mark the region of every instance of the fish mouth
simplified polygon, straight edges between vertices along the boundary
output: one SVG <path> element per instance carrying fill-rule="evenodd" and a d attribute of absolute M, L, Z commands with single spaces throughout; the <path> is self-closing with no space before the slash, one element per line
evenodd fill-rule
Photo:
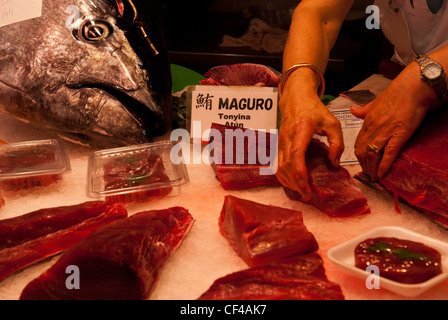
<path fill-rule="evenodd" d="M 89 141 L 88 145 L 100 147 L 120 146 L 151 142 L 154 137 L 161 136 L 167 132 L 168 128 L 167 122 L 159 103 L 155 101 L 149 91 L 145 89 L 140 89 L 133 91 L 127 91 L 109 86 L 100 84 L 82 84 L 84 85 L 69 88 L 77 91 L 86 90 L 92 90 L 97 93 L 99 105 L 95 106 L 91 106 L 96 114 L 96 119 L 95 123 L 99 130 L 90 130 L 89 133 L 67 133 L 70 138 L 76 141 Z"/>

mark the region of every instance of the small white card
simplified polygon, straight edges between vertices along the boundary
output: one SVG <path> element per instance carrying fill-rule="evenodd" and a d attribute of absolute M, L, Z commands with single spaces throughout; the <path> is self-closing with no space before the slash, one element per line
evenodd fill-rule
<path fill-rule="evenodd" d="M 357 136 L 363 124 L 363 120 L 358 118 L 351 114 L 350 109 L 343 109 L 341 110 L 331 110 L 334 116 L 340 121 L 343 133 L 344 142 L 345 148 L 340 160 L 341 160 L 341 164 L 355 164 L 359 162 L 355 154 L 354 147 Z"/>
<path fill-rule="evenodd" d="M 23 21 L 35 18 L 41 17 L 42 13 L 42 4 L 43 0 L 0 0 L 0 27 L 9 25 Z"/>
<path fill-rule="evenodd" d="M 187 107 L 191 110 L 188 127 L 194 141 L 204 140 L 203 133 L 211 127 L 212 123 L 267 131 L 277 129 L 278 101 L 278 88 L 262 87 L 217 86 L 197 85 L 188 88 L 188 103 Z M 201 123 L 201 130 L 193 130 L 193 124 Z"/>

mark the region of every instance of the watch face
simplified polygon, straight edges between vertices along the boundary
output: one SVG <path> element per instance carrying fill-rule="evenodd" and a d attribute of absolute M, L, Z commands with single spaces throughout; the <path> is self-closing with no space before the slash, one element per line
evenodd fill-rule
<path fill-rule="evenodd" d="M 428 64 L 423 71 L 424 74 L 428 79 L 433 80 L 438 78 L 442 75 L 442 71 L 440 67 L 438 65 L 434 64 Z"/>

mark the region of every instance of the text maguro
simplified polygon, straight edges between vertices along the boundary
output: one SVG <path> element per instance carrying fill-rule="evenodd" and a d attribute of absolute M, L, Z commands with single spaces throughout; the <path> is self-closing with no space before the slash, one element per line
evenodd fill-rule
<path fill-rule="evenodd" d="M 235 98 L 231 99 L 232 98 L 219 98 L 219 109 L 234 110 L 270 110 L 274 107 L 273 99 L 269 98 L 268 99 L 256 98 L 243 98 L 239 99 Z"/>

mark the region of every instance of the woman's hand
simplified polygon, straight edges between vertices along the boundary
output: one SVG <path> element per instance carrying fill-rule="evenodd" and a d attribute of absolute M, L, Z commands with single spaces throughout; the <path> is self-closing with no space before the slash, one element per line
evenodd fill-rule
<path fill-rule="evenodd" d="M 374 181 L 382 177 L 387 173 L 394 162 L 403 146 L 412 135 L 421 123 L 429 109 L 437 102 L 437 97 L 433 89 L 420 79 L 417 63 L 412 63 L 372 102 L 364 107 L 352 107 L 351 111 L 354 116 L 365 119 L 355 143 L 355 153 L 364 172 Z M 367 147 L 370 145 L 374 149 L 378 148 L 377 152 Z"/>
<path fill-rule="evenodd" d="M 305 154 L 311 140 L 315 134 L 326 135 L 329 143 L 329 157 L 331 162 L 335 167 L 339 166 L 340 158 L 344 148 L 341 126 L 340 123 L 333 115 L 323 104 L 314 92 L 308 95 L 291 90 L 286 90 L 279 102 L 280 109 L 282 112 L 282 118 L 279 132 L 278 169 L 276 175 L 280 182 L 285 186 L 300 193 L 303 201 L 308 201 L 311 197 L 311 191 L 305 159 Z"/>

